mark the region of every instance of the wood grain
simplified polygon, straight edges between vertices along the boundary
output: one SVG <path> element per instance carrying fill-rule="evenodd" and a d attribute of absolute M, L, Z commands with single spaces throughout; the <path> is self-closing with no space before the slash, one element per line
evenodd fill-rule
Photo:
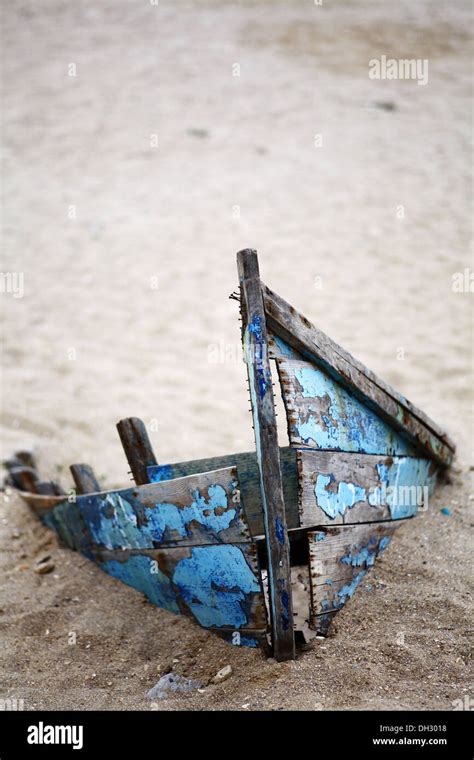
<path fill-rule="evenodd" d="M 326 451 L 298 450 L 300 526 L 334 525 L 400 519 L 415 515 L 420 508 L 427 509 L 429 498 L 432 494 L 436 483 L 436 467 L 432 460 L 403 457 L 394 457 Z"/>
<path fill-rule="evenodd" d="M 143 421 L 136 417 L 132 417 L 121 420 L 117 425 L 117 429 L 134 479 L 137 485 L 142 485 L 148 482 L 148 474 L 147 470 L 148 466 L 158 464 Z"/>
<path fill-rule="evenodd" d="M 325 527 L 315 531 L 308 531 L 312 617 L 341 609 L 354 594 L 358 586 L 365 577 L 377 558 L 389 543 L 396 529 L 407 520 L 334 527 Z"/>
<path fill-rule="evenodd" d="M 256 251 L 248 249 L 237 253 L 242 313 L 242 335 L 245 359 L 247 364 L 258 465 L 260 471 L 261 489 L 265 529 L 265 536 L 268 559 L 268 571 L 273 653 L 278 661 L 295 658 L 289 549 L 276 423 L 272 382 L 269 360 L 266 324 Z"/>

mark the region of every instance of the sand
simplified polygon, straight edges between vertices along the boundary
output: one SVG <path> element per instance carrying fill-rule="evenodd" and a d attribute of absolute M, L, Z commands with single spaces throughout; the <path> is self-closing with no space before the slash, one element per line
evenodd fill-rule
<path fill-rule="evenodd" d="M 3 9 L 4 153 L 2 272 L 21 272 L 25 294 L 1 293 L 2 349 L 1 456 L 26 447 L 36 450 L 44 474 L 68 485 L 68 464 L 85 460 L 93 466 L 105 488 L 126 485 L 130 477 L 114 424 L 132 414 L 146 421 L 160 463 L 254 448 L 235 302 L 226 298 L 236 287 L 235 252 L 244 247 L 258 248 L 263 280 L 327 333 L 446 428 L 459 446 L 454 468 L 416 524 L 401 528 L 364 586 L 339 615 L 331 637 L 310 644 L 294 663 L 277 664 L 254 651 L 235 649 L 187 621 L 157 609 L 75 553 L 64 550 L 14 495 L 1 496 L 0 698 L 24 699 L 24 708 L 151 709 L 144 694 L 169 670 L 203 681 L 203 690 L 159 702 L 156 709 L 447 709 L 473 693 L 469 678 L 469 642 L 472 638 L 472 359 L 472 293 L 453 291 L 453 275 L 473 266 L 469 251 L 470 122 L 469 2 L 400 2 L 280 3 L 148 2 L 18 2 Z M 381 55 L 429 59 L 429 82 L 368 79 L 368 60 Z M 41 577 L 33 571 L 36 558 L 51 554 L 56 570 Z M 221 685 L 209 685 L 212 675 L 229 663 L 234 675 Z"/>

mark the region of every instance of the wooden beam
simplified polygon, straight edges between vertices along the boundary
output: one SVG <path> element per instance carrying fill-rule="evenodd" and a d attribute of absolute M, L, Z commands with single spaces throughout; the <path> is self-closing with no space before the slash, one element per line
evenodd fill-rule
<path fill-rule="evenodd" d="M 37 493 L 36 487 L 39 477 L 35 469 L 25 466 L 13 467 L 9 470 L 9 475 L 14 486 L 22 491 L 30 493 Z"/>
<path fill-rule="evenodd" d="M 97 480 L 93 470 L 87 463 L 72 464 L 70 467 L 71 474 L 73 478 L 77 493 L 80 494 L 96 493 L 101 491 L 101 487 Z"/>
<path fill-rule="evenodd" d="M 402 456 L 398 457 L 303 449 L 298 451 L 300 525 L 304 527 L 331 525 L 344 525 L 401 519 L 415 515 L 419 509 L 428 509 L 428 501 L 434 490 L 436 481 L 437 467 L 432 460 Z"/>
<path fill-rule="evenodd" d="M 272 379 L 268 354 L 268 342 L 257 255 L 255 250 L 247 249 L 239 252 L 237 258 L 241 295 L 242 317 L 242 336 L 245 359 L 247 364 L 258 464 L 259 468 L 268 561 L 269 596 L 271 616 L 273 655 L 279 661 L 295 658 L 289 546 L 281 474 Z"/>
<path fill-rule="evenodd" d="M 369 406 L 397 430 L 404 432 L 426 453 L 443 466 L 448 466 L 452 461 L 455 449 L 454 444 L 440 427 L 384 381 L 379 378 L 312 324 L 279 296 L 262 283 L 263 301 L 268 328 L 306 358 L 312 360 L 319 364 L 337 380 L 350 389 L 361 401 Z"/>
<path fill-rule="evenodd" d="M 57 495 L 55 484 L 51 481 L 46 481 L 38 480 L 35 485 L 36 485 L 36 493 L 40 495 Z"/>
<path fill-rule="evenodd" d="M 142 485 L 149 482 L 147 468 L 149 466 L 156 465 L 157 462 L 143 421 L 135 417 L 122 419 L 117 425 L 117 429 L 136 485 Z"/>

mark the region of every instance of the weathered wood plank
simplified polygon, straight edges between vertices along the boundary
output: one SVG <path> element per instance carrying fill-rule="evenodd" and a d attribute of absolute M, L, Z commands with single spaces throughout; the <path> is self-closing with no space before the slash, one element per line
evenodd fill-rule
<path fill-rule="evenodd" d="M 147 466 L 156 465 L 157 461 L 143 421 L 136 417 L 132 417 L 121 420 L 117 425 L 117 429 L 134 479 L 137 485 L 142 485 L 148 482 Z"/>
<path fill-rule="evenodd" d="M 414 443 L 419 446 L 431 457 L 444 467 L 451 463 L 455 449 L 454 444 L 442 429 L 388 384 L 379 378 L 312 324 L 279 296 L 262 283 L 263 298 L 268 328 L 306 358 L 314 361 L 337 380 L 347 386 L 357 398 L 377 411 L 380 416 L 397 430 L 403 431 L 410 435 Z"/>
<path fill-rule="evenodd" d="M 293 622 L 294 632 L 300 632 L 303 636 L 305 642 L 312 640 L 316 634 L 310 627 L 311 613 L 311 600 L 309 570 L 309 564 L 304 565 L 293 565 L 291 568 L 291 581 L 293 612 Z M 268 575 L 267 570 L 262 570 L 261 575 L 263 590 L 268 610 L 269 609 L 268 592 Z"/>
<path fill-rule="evenodd" d="M 28 466 L 22 466 L 18 467 L 14 466 L 9 471 L 9 476 L 14 487 L 26 492 L 36 493 L 36 485 L 39 479 L 39 476 L 36 470 Z"/>
<path fill-rule="evenodd" d="M 82 463 L 70 465 L 71 474 L 78 494 L 96 493 L 100 492 L 101 488 L 92 468 L 88 464 Z"/>
<path fill-rule="evenodd" d="M 105 552 L 99 557 L 99 565 L 104 571 L 146 595 L 151 602 L 172 612 L 184 614 L 192 618 L 201 626 L 208 629 L 217 629 L 222 632 L 247 634 L 251 638 L 261 638 L 267 628 L 265 607 L 259 575 L 255 545 L 251 543 L 237 544 L 226 543 L 213 545 L 159 549 L 147 553 Z"/>
<path fill-rule="evenodd" d="M 277 660 L 295 658 L 291 588 L 289 546 L 282 483 L 272 382 L 269 360 L 265 317 L 256 251 L 247 249 L 237 254 L 242 310 L 242 336 L 245 360 L 247 364 L 258 464 L 260 472 L 266 543 L 268 557 L 269 587 L 273 653 Z"/>
<path fill-rule="evenodd" d="M 58 495 L 57 486 L 54 482 L 48 481 L 38 480 L 35 485 L 37 494 L 46 495 Z"/>
<path fill-rule="evenodd" d="M 68 500 L 66 495 L 40 494 L 25 492 L 20 490 L 19 494 L 22 499 L 41 520 L 55 508 Z"/>
<path fill-rule="evenodd" d="M 432 460 L 407 457 L 393 457 L 325 451 L 298 450 L 298 466 L 300 483 L 299 496 L 300 526 L 336 525 L 406 518 L 415 515 L 420 507 L 427 508 L 429 498 L 432 494 L 436 483 L 436 467 Z"/>
<path fill-rule="evenodd" d="M 148 477 L 150 482 L 160 482 L 171 479 L 233 466 L 237 467 L 243 504 L 250 532 L 254 538 L 264 536 L 263 508 L 260 487 L 260 476 L 256 452 L 252 451 L 190 461 L 152 466 L 148 468 Z M 280 467 L 282 476 L 287 522 L 288 529 L 298 528 L 299 524 L 298 507 L 298 482 L 296 456 L 296 451 L 290 447 L 282 447 L 280 451 Z"/>
<path fill-rule="evenodd" d="M 309 551 L 312 617 L 340 609 L 351 598 L 376 559 L 389 543 L 394 532 L 404 521 L 392 521 L 367 524 L 327 527 L 308 532 Z"/>
<path fill-rule="evenodd" d="M 218 543 L 231 543 L 248 542 L 250 538 L 241 501 L 237 471 L 234 467 L 168 481 L 115 491 L 79 496 L 74 502 L 60 505 L 44 518 L 48 525 L 56 530 L 63 540 L 73 548 L 90 555 L 103 550 L 153 549 L 159 546 L 188 546 Z"/>
<path fill-rule="evenodd" d="M 294 446 L 313 446 L 324 449 L 384 455 L 415 455 L 416 449 L 375 413 L 314 364 L 305 361 L 279 360 L 278 365 L 283 397 L 287 413 L 290 442 Z"/>

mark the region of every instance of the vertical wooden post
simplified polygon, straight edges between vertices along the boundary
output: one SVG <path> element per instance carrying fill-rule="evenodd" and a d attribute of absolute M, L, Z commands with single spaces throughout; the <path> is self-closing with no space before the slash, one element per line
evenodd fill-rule
<path fill-rule="evenodd" d="M 88 465 L 84 463 L 79 464 L 74 464 L 70 466 L 71 474 L 78 494 L 84 494 L 100 492 L 101 488 L 95 476 L 93 469 Z"/>
<path fill-rule="evenodd" d="M 140 486 L 149 482 L 147 467 L 151 465 L 156 465 L 157 462 L 143 421 L 136 417 L 132 417 L 120 421 L 117 425 L 117 429 L 133 476 L 136 484 Z"/>
<path fill-rule="evenodd" d="M 269 360 L 267 332 L 257 255 L 255 250 L 248 249 L 238 252 L 237 259 L 241 293 L 242 319 L 242 339 L 248 372 L 256 447 L 260 475 L 268 564 L 268 576 L 271 617 L 273 652 L 275 659 L 280 661 L 295 658 L 289 548 L 280 463 L 272 379 Z"/>

